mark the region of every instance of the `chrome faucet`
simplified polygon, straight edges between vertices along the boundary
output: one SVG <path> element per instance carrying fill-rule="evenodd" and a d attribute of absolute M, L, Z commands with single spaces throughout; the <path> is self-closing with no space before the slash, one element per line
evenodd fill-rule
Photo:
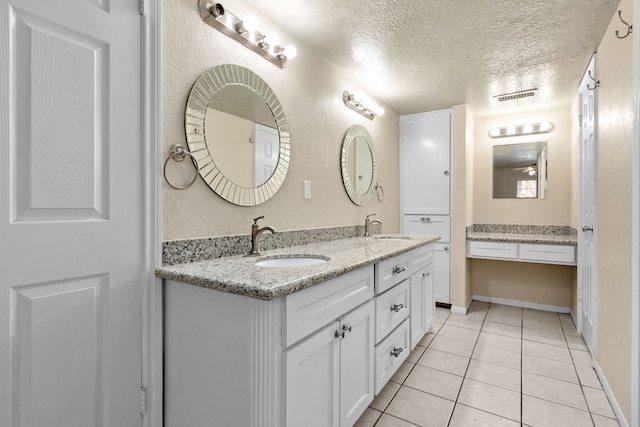
<path fill-rule="evenodd" d="M 364 229 L 364 236 L 367 237 L 371 235 L 369 229 L 370 225 L 376 223 L 382 225 L 382 221 L 381 221 L 377 219 L 370 220 L 370 217 L 375 215 L 375 212 L 374 214 L 370 214 L 366 216 L 365 220 Z"/>
<path fill-rule="evenodd" d="M 260 255 L 259 242 L 259 238 L 261 234 L 265 231 L 269 231 L 274 234 L 277 232 L 274 228 L 267 226 L 268 227 L 259 228 L 258 223 L 259 220 L 264 218 L 264 216 L 259 217 L 254 219 L 254 223 L 251 227 L 251 249 L 248 255 Z"/>

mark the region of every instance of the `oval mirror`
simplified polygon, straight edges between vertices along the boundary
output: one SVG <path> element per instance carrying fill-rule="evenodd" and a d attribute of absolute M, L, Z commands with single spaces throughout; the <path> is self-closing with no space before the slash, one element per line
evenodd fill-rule
<path fill-rule="evenodd" d="M 288 126 L 281 104 L 269 86 L 253 72 L 240 66 L 228 64 L 212 68 L 199 77 L 190 92 L 185 115 L 185 129 L 189 151 L 194 155 L 197 161 L 200 175 L 214 192 L 229 202 L 242 206 L 254 206 L 269 200 L 278 190 L 284 181 L 290 161 L 290 138 Z"/>
<path fill-rule="evenodd" d="M 377 175 L 377 164 L 375 150 L 372 140 L 366 128 L 360 125 L 353 125 L 348 130 L 345 135 L 342 146 L 341 157 L 341 168 L 344 187 L 348 195 L 354 204 L 361 206 L 365 205 L 371 200 L 375 187 Z"/>

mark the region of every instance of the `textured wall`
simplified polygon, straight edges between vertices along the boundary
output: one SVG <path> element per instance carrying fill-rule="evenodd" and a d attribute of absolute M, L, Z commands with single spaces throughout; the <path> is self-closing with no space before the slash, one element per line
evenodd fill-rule
<path fill-rule="evenodd" d="M 597 359 L 618 402 L 628 421 L 630 416 L 630 334 L 631 268 L 631 153 L 633 118 L 632 101 L 632 37 L 620 40 L 615 37 L 614 30 L 623 30 L 616 14 L 612 20 L 598 50 L 596 69 L 601 84 L 597 93 L 598 116 L 597 163 L 597 280 L 598 284 L 597 345 Z M 631 16 L 631 0 L 623 0 L 619 7 L 626 16 Z"/>
<path fill-rule="evenodd" d="M 571 225 L 571 131 L 572 127 L 571 108 L 567 106 L 507 115 L 476 117 L 474 124 L 474 187 L 473 216 L 475 223 L 554 225 Z M 548 198 L 523 200 L 511 199 L 492 199 L 492 163 L 493 145 L 499 145 L 535 141 L 548 141 Z M 550 120 L 556 128 L 548 134 L 496 139 L 489 139 L 488 131 L 495 126 L 502 126 L 541 122 Z"/>
<path fill-rule="evenodd" d="M 258 17 L 260 31 L 277 30 L 283 44 L 294 43 L 298 49 L 298 56 L 284 69 L 280 69 L 204 23 L 199 16 L 195 0 L 167 0 L 162 2 L 163 65 L 162 76 L 162 132 L 162 157 L 166 158 L 169 146 L 174 143 L 186 144 L 184 132 L 184 110 L 188 94 L 197 78 L 210 67 L 228 63 L 237 64 L 252 70 L 267 82 L 281 101 L 291 129 L 291 164 L 284 185 L 272 199 L 257 207 L 239 207 L 222 200 L 199 178 L 191 188 L 178 191 L 163 184 L 163 240 L 171 239 L 249 233 L 252 218 L 265 214 L 264 224 L 285 230 L 328 226 L 362 224 L 366 214 L 375 212 L 384 223 L 382 232 L 399 232 L 398 115 L 387 108 L 386 114 L 371 121 L 343 106 L 342 95 L 343 90 L 358 91 L 359 87 L 308 48 L 289 37 L 254 10 L 247 2 L 238 0 L 223 3 L 226 8 L 240 17 L 250 12 Z M 382 204 L 375 198 L 368 206 L 358 207 L 351 202 L 342 185 L 339 159 L 342 140 L 347 129 L 354 124 L 361 124 L 368 129 L 375 145 L 378 159 L 378 181 L 385 189 L 385 198 Z M 183 183 L 193 170 L 186 164 L 171 163 L 170 176 Z M 311 180 L 312 200 L 303 200 L 303 180 Z"/>

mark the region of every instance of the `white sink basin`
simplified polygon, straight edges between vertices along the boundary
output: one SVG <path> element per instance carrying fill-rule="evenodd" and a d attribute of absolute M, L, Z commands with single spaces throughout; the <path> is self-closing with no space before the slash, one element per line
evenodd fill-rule
<path fill-rule="evenodd" d="M 280 257 L 276 256 L 260 260 L 255 263 L 256 266 L 265 267 L 302 267 L 316 265 L 326 263 L 330 258 L 320 256 L 310 255 L 290 255 L 288 256 Z"/>

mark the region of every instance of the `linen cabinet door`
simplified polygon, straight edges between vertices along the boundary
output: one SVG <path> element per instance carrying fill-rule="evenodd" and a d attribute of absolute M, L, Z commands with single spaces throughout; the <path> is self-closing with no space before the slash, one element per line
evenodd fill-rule
<path fill-rule="evenodd" d="M 288 350 L 285 355 L 285 418 L 287 427 L 297 427 L 302 426 L 317 427 L 338 426 L 340 413 L 339 407 L 340 363 L 340 339 L 341 330 L 340 325 L 337 321 Z"/>
<path fill-rule="evenodd" d="M 375 303 L 371 301 L 348 314 L 341 322 L 341 329 L 345 334 L 340 343 L 340 427 L 351 427 L 364 412 L 369 404 L 374 400 L 374 383 Z"/>
<path fill-rule="evenodd" d="M 424 329 L 425 333 L 431 332 L 435 319 L 435 304 L 434 271 L 434 267 L 433 264 L 425 268 L 421 273 L 421 277 L 422 285 L 424 290 L 423 294 L 424 298 Z"/>
<path fill-rule="evenodd" d="M 422 269 L 412 275 L 410 281 L 411 288 L 410 291 L 410 329 L 411 339 L 410 337 L 411 349 L 413 350 L 417 344 L 422 338 L 426 332 L 425 327 L 426 322 L 425 315 L 425 303 L 426 299 L 424 294 L 425 292 L 423 276 L 424 269 Z"/>

